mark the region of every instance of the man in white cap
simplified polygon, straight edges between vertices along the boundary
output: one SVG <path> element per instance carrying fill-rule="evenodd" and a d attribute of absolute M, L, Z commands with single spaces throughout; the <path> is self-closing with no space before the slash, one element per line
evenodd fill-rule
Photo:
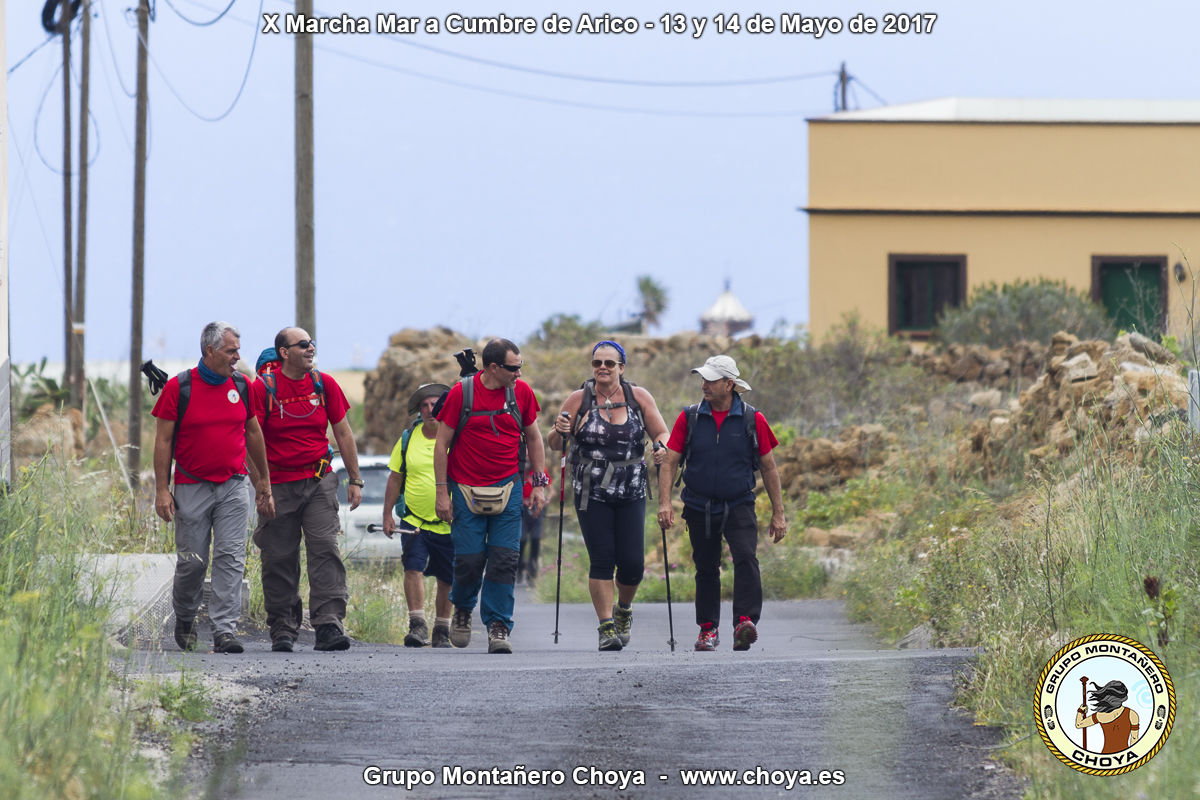
<path fill-rule="evenodd" d="M 773 508 L 768 532 L 773 543 L 781 540 L 786 532 L 780 481 L 772 450 L 778 443 L 763 414 L 744 402 L 737 390 L 750 391 L 751 387 L 741 377 L 734 358 L 718 354 L 691 371 L 701 376 L 704 400 L 682 411 L 672 429 L 659 479 L 658 523 L 665 528 L 675 523 L 670 494 L 676 471 L 683 463 L 683 517 L 687 525 L 696 569 L 695 607 L 700 633 L 694 649 L 711 652 L 719 645 L 720 599 L 720 566 L 723 536 L 728 543 L 734 570 L 734 650 L 747 650 L 757 638 L 757 628 L 762 606 L 762 588 L 756 551 L 758 530 L 754 504 L 755 470 L 760 471 Z"/>
<path fill-rule="evenodd" d="M 390 539 L 397 528 L 392 512 L 394 505 L 401 518 L 399 527 L 402 542 L 405 596 L 409 612 L 409 630 L 404 640 L 405 647 L 423 647 L 431 643 L 424 608 L 424 576 L 432 576 L 436 579 L 435 616 L 432 638 L 432 647 L 451 647 L 449 636 L 452 607 L 449 598 L 453 577 L 454 550 L 450 524 L 438 518 L 436 512 L 436 490 L 433 460 L 438 423 L 434 410 L 440 397 L 450 389 L 445 384 L 432 383 L 419 386 L 408 401 L 408 413 L 418 415 L 416 422 L 403 433 L 393 450 L 389 462 L 390 475 L 384 492 L 383 531 Z"/>

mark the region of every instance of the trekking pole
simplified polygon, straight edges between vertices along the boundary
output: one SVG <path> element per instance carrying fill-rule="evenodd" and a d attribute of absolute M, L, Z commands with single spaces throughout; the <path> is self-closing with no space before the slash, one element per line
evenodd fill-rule
<path fill-rule="evenodd" d="M 1081 678 L 1082 704 L 1085 709 L 1085 719 L 1086 717 L 1087 691 L 1086 689 L 1088 678 L 1085 676 Z M 1087 750 L 1087 728 L 1085 727 L 1081 729 L 1082 731 L 1082 746 L 1085 751 Z"/>
<path fill-rule="evenodd" d="M 668 643 L 672 652 L 676 651 L 675 650 L 676 641 L 673 632 L 673 619 L 671 593 L 669 570 L 669 557 L 667 548 L 666 527 L 660 523 L 660 529 L 662 536 L 662 540 L 668 611 L 669 631 L 670 636 Z M 660 467 L 656 465 L 656 475 L 660 474 Z"/>
<path fill-rule="evenodd" d="M 560 481 L 560 500 L 558 537 L 555 615 L 554 643 L 558 644 L 559 634 L 559 619 L 562 557 L 565 492 L 565 470 L 567 445 L 568 437 L 564 434 L 561 438 Z M 569 418 L 569 413 L 564 411 L 561 415 Z"/>

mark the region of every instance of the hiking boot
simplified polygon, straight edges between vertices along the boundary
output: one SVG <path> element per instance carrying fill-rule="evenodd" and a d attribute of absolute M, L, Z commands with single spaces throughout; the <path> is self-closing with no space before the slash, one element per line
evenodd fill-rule
<path fill-rule="evenodd" d="M 186 651 L 191 651 L 195 650 L 197 643 L 197 638 L 194 619 L 186 619 L 176 618 L 174 633 L 174 639 L 181 650 Z"/>
<path fill-rule="evenodd" d="M 742 651 L 749 650 L 751 644 L 757 640 L 757 631 L 754 623 L 748 616 L 741 616 L 738 623 L 735 628 L 733 650 L 738 651 Z"/>
<path fill-rule="evenodd" d="M 601 651 L 618 651 L 622 649 L 623 644 L 620 638 L 615 624 L 613 620 L 607 620 L 598 625 L 599 645 L 598 649 Z"/>
<path fill-rule="evenodd" d="M 293 652 L 295 639 L 290 636 L 286 635 L 281 635 L 272 639 L 272 652 Z"/>
<path fill-rule="evenodd" d="M 464 648 L 469 645 L 471 637 L 471 626 L 472 610 L 455 607 L 449 634 L 450 643 L 456 648 Z"/>
<path fill-rule="evenodd" d="M 410 618 L 409 623 L 409 630 L 404 639 L 404 647 L 419 648 L 428 646 L 428 627 L 426 621 L 420 618 Z"/>
<path fill-rule="evenodd" d="M 498 620 L 491 623 L 488 629 L 488 650 L 489 654 L 493 653 L 508 654 L 512 654 L 512 647 L 509 641 L 509 630 L 503 622 Z"/>
<path fill-rule="evenodd" d="M 316 626 L 316 642 L 313 649 L 320 651 L 341 651 L 348 650 L 350 646 L 350 640 L 341 630 L 337 624 L 331 623 L 327 623 Z"/>
<path fill-rule="evenodd" d="M 695 645 L 695 651 L 712 651 L 716 649 L 719 644 L 719 637 L 717 628 L 710 623 L 704 623 L 701 627 L 699 635 Z"/>
<path fill-rule="evenodd" d="M 452 647 L 450 640 L 450 628 L 445 625 L 435 625 L 432 634 L 432 648 L 447 648 Z"/>
<path fill-rule="evenodd" d="M 217 633 L 214 638 L 214 652 L 218 653 L 239 654 L 244 652 L 244 646 L 237 637 L 231 633 Z"/>
<path fill-rule="evenodd" d="M 633 614 L 632 608 L 624 609 L 618 605 L 613 607 L 613 619 L 615 626 L 617 635 L 621 641 L 622 647 L 628 645 L 631 639 L 631 629 Z"/>

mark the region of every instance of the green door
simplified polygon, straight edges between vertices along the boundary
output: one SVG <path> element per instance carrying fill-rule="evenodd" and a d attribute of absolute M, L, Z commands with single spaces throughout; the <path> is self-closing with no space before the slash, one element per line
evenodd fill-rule
<path fill-rule="evenodd" d="M 1099 273 L 1101 301 L 1117 328 L 1147 334 L 1161 333 L 1164 303 L 1162 292 L 1164 266 L 1157 263 L 1112 261 L 1100 264 Z"/>

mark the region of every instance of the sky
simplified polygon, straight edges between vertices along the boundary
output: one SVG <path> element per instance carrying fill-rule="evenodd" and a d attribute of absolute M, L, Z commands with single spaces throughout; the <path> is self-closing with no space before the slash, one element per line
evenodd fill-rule
<path fill-rule="evenodd" d="M 692 330 L 727 282 L 756 320 L 755 331 L 808 320 L 806 119 L 832 113 L 839 65 L 851 74 L 850 109 L 955 96 L 1196 100 L 1198 74 L 1190 56 L 1200 11 L 1194 4 L 1089 2 L 931 3 L 914 11 L 937 16 L 925 33 L 782 33 L 780 13 L 848 21 L 859 14 L 879 20 L 896 6 L 881 3 L 718 6 L 678 0 L 664 6 L 538 1 L 385 4 L 384 0 L 314 0 L 318 15 L 367 18 L 372 33 L 324 33 L 314 36 L 316 312 L 319 364 L 326 369 L 374 367 L 395 330 L 446 325 L 470 338 L 497 335 L 523 341 L 554 313 L 620 323 L 638 309 L 637 277 L 648 274 L 668 289 L 669 305 L 658 333 Z M 220 0 L 158 0 L 150 35 L 144 359 L 198 358 L 200 330 L 210 319 L 230 320 L 242 330 L 243 358 L 249 361 L 294 319 L 293 36 L 262 32 L 264 16 L 295 11 L 275 0 Z M 62 43 L 41 30 L 40 3 L 8 2 L 6 16 L 10 343 L 13 361 L 62 360 Z M 93 0 L 86 359 L 93 361 L 129 358 L 136 27 L 129 0 Z M 532 17 L 536 34 L 454 33 L 448 17 L 495 18 Z M 636 20 L 636 33 L 578 33 L 581 20 L 605 15 Z M 380 12 L 421 18 L 419 33 L 386 35 L 374 32 Z M 554 15 L 570 24 L 571 33 L 545 33 L 541 26 Z M 685 15 L 685 32 L 664 31 L 664 13 Z M 773 32 L 750 33 L 754 14 L 777 23 Z M 718 15 L 733 15 L 741 30 L 718 30 Z M 75 32 L 73 80 L 78 82 L 79 32 Z M 72 89 L 72 121 L 78 125 L 78 83 Z"/>

